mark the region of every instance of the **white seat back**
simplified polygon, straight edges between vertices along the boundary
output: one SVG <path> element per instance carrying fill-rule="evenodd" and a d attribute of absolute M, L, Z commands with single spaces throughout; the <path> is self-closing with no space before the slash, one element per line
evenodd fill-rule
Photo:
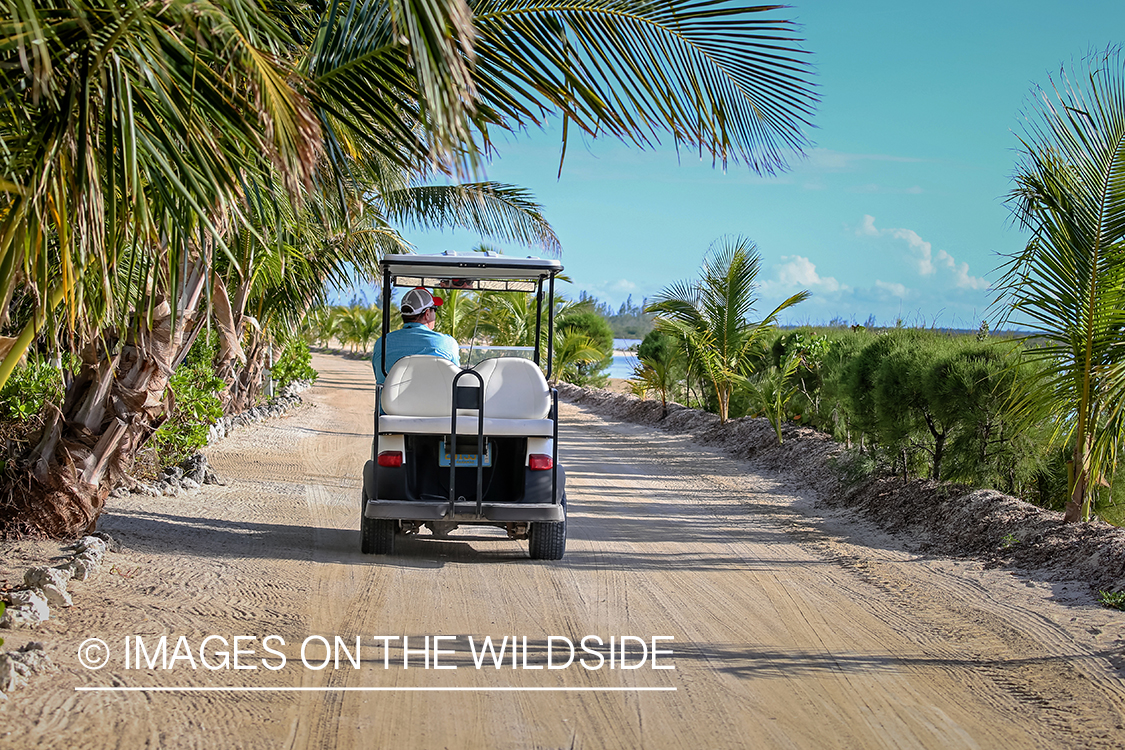
<path fill-rule="evenodd" d="M 450 418 L 452 405 L 451 399 L 453 378 L 461 369 L 444 358 L 431 355 L 413 355 L 402 358 L 393 365 L 385 380 L 381 398 L 382 409 L 388 415 Z"/>
<path fill-rule="evenodd" d="M 542 371 L 530 360 L 513 357 L 503 357 L 484 360 L 475 369 L 484 378 L 485 387 L 484 400 L 486 417 L 493 419 L 545 419 L 550 411 L 550 390 Z M 475 380 L 468 376 L 461 379 L 468 384 Z"/>

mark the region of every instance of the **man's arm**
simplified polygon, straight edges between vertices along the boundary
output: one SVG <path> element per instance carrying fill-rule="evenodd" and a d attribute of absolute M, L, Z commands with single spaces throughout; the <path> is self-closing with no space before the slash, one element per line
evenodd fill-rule
<path fill-rule="evenodd" d="M 384 380 L 385 376 L 380 367 L 383 341 L 381 337 L 375 343 L 371 359 L 372 367 L 378 384 L 382 384 Z"/>

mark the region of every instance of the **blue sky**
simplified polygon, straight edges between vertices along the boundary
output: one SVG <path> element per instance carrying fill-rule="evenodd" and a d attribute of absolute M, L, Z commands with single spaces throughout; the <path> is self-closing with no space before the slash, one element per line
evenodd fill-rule
<path fill-rule="evenodd" d="M 667 144 L 645 152 L 607 140 L 571 139 L 561 177 L 557 178 L 560 144 L 558 130 L 535 131 L 499 142 L 499 154 L 487 168 L 487 178 L 527 187 L 543 205 L 563 244 L 562 261 L 575 284 L 563 288 L 574 297 L 582 289 L 616 306 L 632 294 L 634 301 L 653 296 L 670 282 L 693 277 L 710 243 L 723 235 L 744 235 L 755 242 L 762 257 L 760 313 L 801 288 L 814 296 L 788 314 L 785 323 L 823 323 L 835 317 L 862 323 L 873 314 L 878 322 L 975 328 L 988 311 L 1000 256 L 1020 250 L 1028 238 L 1012 225 L 1003 198 L 1007 194 L 1033 86 L 1092 52 L 1125 41 L 1125 1 L 1075 0 L 1067 4 L 1037 0 L 928 3 L 818 0 L 798 3 L 784 14 L 801 24 L 805 49 L 812 53 L 819 102 L 806 158 L 792 157 L 789 173 L 763 178 L 736 164 L 723 171 Z M 419 252 L 466 251 L 480 241 L 470 233 L 404 232 Z M 507 245 L 504 252 L 527 255 L 527 250 Z"/>

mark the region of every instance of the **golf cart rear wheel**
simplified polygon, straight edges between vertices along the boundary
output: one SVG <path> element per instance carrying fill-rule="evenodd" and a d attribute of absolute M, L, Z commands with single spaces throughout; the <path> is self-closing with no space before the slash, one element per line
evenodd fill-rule
<path fill-rule="evenodd" d="M 368 518 L 364 513 L 368 500 L 365 488 L 361 498 L 361 550 L 363 554 L 393 554 L 395 536 L 398 530 L 398 521 L 393 519 Z"/>
<path fill-rule="evenodd" d="M 544 560 L 559 560 L 563 558 L 566 546 L 566 506 L 564 493 L 563 504 L 564 519 L 559 522 L 542 522 L 532 523 L 529 532 L 529 555 L 531 559 Z"/>
<path fill-rule="evenodd" d="M 361 521 L 361 549 L 364 554 L 393 554 L 395 538 L 398 522 L 394 519 L 371 518 L 363 517 Z"/>

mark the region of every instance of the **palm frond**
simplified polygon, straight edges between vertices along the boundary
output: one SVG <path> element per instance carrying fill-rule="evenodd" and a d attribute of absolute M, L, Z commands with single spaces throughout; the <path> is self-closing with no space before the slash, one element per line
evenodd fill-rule
<path fill-rule="evenodd" d="M 1125 350 L 1119 345 L 1125 330 L 1125 62 L 1119 53 L 1107 56 L 1089 69 L 1081 86 L 1064 74 L 1049 92 L 1040 92 L 1040 107 L 1021 141 L 1023 150 L 1009 201 L 1017 221 L 1033 233 L 1025 250 L 1009 260 L 1000 283 L 997 303 L 1007 308 L 1007 317 L 1030 328 L 1046 345 L 1028 348 L 1027 357 L 1041 365 L 1021 391 L 1015 407 L 1027 420 L 1046 413 L 1053 426 L 1054 440 L 1074 446 L 1077 477 L 1074 503 L 1068 507 L 1068 518 L 1076 519 L 1077 507 L 1090 500 L 1085 488 L 1115 467 L 1125 433 L 1118 399 L 1125 393 Z"/>
<path fill-rule="evenodd" d="M 549 254 L 561 253 L 560 241 L 542 214 L 542 208 L 525 189 L 510 185 L 490 182 L 480 182 L 452 186 L 426 185 L 405 188 L 382 194 L 381 201 L 386 215 L 392 223 L 424 229 L 460 227 L 494 240 L 514 242 L 530 247 L 536 247 Z"/>
<path fill-rule="evenodd" d="M 809 126 L 815 100 L 809 81 L 808 55 L 801 48 L 792 23 L 775 15 L 781 6 L 740 7 L 718 0 L 578 0 L 564 4 L 535 0 L 474 0 L 477 79 L 482 102 L 504 121 L 521 125 L 541 122 L 546 111 L 559 111 L 590 135 L 607 134 L 645 147 L 658 141 L 662 132 L 718 162 L 742 161 L 759 174 L 784 169 L 786 151 L 800 151 L 808 142 L 801 129 Z"/>

